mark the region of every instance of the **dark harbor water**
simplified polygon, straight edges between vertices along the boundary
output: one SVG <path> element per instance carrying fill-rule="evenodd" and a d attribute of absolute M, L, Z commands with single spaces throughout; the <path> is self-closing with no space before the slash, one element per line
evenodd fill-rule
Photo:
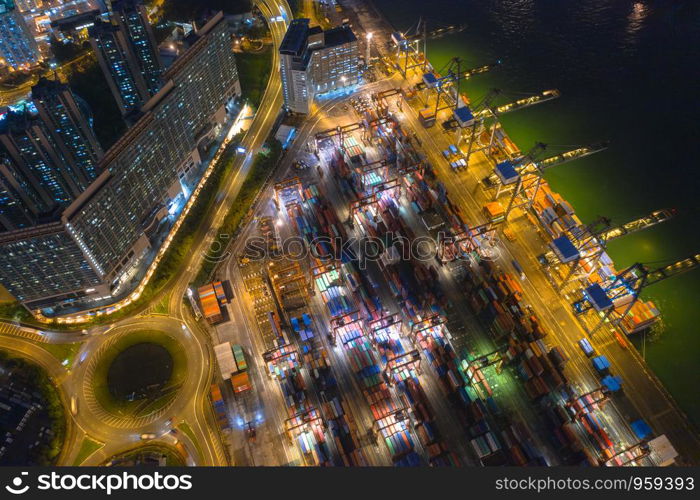
<path fill-rule="evenodd" d="M 551 170 L 546 176 L 553 188 L 569 200 L 585 223 L 602 214 L 622 223 L 660 208 L 678 208 L 680 216 L 663 225 L 611 242 L 608 249 L 619 270 L 638 261 L 655 267 L 700 251 L 698 196 L 700 185 L 700 125 L 700 0 L 677 0 L 373 0 L 397 29 L 406 30 L 422 15 L 430 27 L 463 22 L 468 29 L 456 35 L 428 42 L 428 56 L 438 71 L 453 56 L 462 57 L 465 68 L 501 60 L 503 66 L 492 73 L 475 77 L 463 87 L 472 100 L 480 98 L 492 87 L 521 93 L 555 88 L 563 92 L 560 99 L 502 117 L 506 131 L 522 150 L 528 150 L 537 140 L 553 145 L 572 145 L 611 140 L 608 151 Z M 633 339 L 647 361 L 695 423 L 700 425 L 700 400 L 696 394 L 700 383 L 700 269 L 647 288 L 643 296 L 656 302 L 664 318 L 659 333 Z"/>

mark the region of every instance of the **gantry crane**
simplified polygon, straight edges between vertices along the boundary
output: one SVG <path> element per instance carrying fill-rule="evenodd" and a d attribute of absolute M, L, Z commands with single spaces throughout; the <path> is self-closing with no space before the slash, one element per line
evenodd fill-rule
<path fill-rule="evenodd" d="M 399 313 L 384 313 L 384 315 L 374 320 L 368 322 L 368 328 L 371 334 L 372 340 L 374 341 L 379 332 L 386 331 L 393 329 L 398 333 L 401 331 L 402 323 L 401 317 Z"/>
<path fill-rule="evenodd" d="M 436 118 L 438 112 L 449 108 L 453 108 L 453 115 L 461 106 L 469 114 L 471 113 L 465 102 L 461 97 L 459 92 L 461 83 L 475 75 L 485 73 L 489 71 L 500 64 L 500 61 L 466 70 L 461 70 L 461 59 L 455 56 L 437 73 L 431 71 L 423 75 L 422 81 L 415 85 L 415 90 L 436 89 L 436 99 L 434 112 L 425 119 L 432 124 Z M 441 100 L 445 102 L 441 108 Z"/>
<path fill-rule="evenodd" d="M 602 151 L 607 148 L 607 143 L 599 143 L 574 149 L 561 154 L 557 154 L 540 160 L 520 162 L 515 166 L 511 160 L 507 160 L 496 165 L 497 176 L 501 182 L 496 197 L 501 194 L 503 186 L 512 185 L 512 193 L 505 212 L 506 219 L 513 208 L 526 207 L 531 207 L 538 193 L 542 183 L 544 170 Z M 525 199 L 522 204 L 515 205 L 516 197 L 525 192 Z"/>
<path fill-rule="evenodd" d="M 583 297 L 572 304 L 575 314 L 580 315 L 591 309 L 604 313 L 600 321 L 592 331 L 591 335 L 597 331 L 616 309 L 615 302 L 625 297 L 631 297 L 622 313 L 618 313 L 618 318 L 613 322 L 616 326 L 621 323 L 638 299 L 643 289 L 659 282 L 700 267 L 700 254 L 695 254 L 686 258 L 664 266 L 651 270 L 645 265 L 641 263 L 636 263 L 615 275 L 608 283 L 603 285 L 595 283 L 586 288 L 583 293 Z"/>
<path fill-rule="evenodd" d="M 457 142 L 461 142 L 461 137 L 462 129 L 466 127 L 470 128 L 469 142 L 465 159 L 468 167 L 469 159 L 472 153 L 475 140 L 483 123 L 484 118 L 477 118 L 477 115 L 485 117 L 487 115 L 482 115 L 482 111 L 490 110 L 494 101 L 503 92 L 499 89 L 491 89 L 479 102 L 475 104 L 471 111 L 468 107 L 460 112 L 464 115 L 461 120 L 457 116 L 443 123 L 443 128 L 448 131 L 455 127 L 460 135 Z"/>
<path fill-rule="evenodd" d="M 503 345 L 486 354 L 475 356 L 468 362 L 468 366 L 476 365 L 477 369 L 487 368 L 487 367 L 501 363 L 508 362 L 507 358 L 503 357 L 508 348 L 508 345 Z M 472 378 L 470 373 L 469 376 L 469 382 L 472 383 Z"/>
<path fill-rule="evenodd" d="M 509 173 L 514 172 L 516 176 L 515 185 L 513 192 L 506 207 L 504 215 L 505 219 L 507 220 L 510 213 L 513 208 L 516 197 L 522 188 L 522 175 L 518 175 L 517 171 L 527 165 L 534 163 L 546 149 L 547 145 L 538 141 L 526 154 L 514 162 L 502 163 L 496 166 L 499 173 L 505 167 L 509 169 Z"/>
<path fill-rule="evenodd" d="M 319 132 L 315 136 L 317 147 L 319 143 L 326 139 L 338 136 L 339 140 L 340 147 L 342 147 L 343 141 L 345 135 L 364 128 L 364 125 L 360 122 L 356 122 L 343 126 L 339 126 Z"/>
<path fill-rule="evenodd" d="M 325 429 L 326 425 L 322 418 L 313 405 L 312 407 L 306 409 L 302 409 L 291 417 L 285 420 L 285 430 L 290 443 L 293 443 L 294 437 L 294 432 L 299 429 L 303 432 L 315 424 L 322 425 Z"/>
<path fill-rule="evenodd" d="M 462 62 L 460 58 L 454 57 L 438 72 L 441 76 L 436 76 L 435 73 L 426 73 L 423 77 L 423 82 L 427 87 L 436 89 L 436 101 L 433 116 L 437 117 L 437 113 L 444 109 L 457 107 L 459 100 L 459 92 L 460 84 L 464 75 L 461 66 Z M 440 108 L 441 100 L 445 100 L 445 105 Z M 453 102 L 448 102 L 450 98 Z"/>
<path fill-rule="evenodd" d="M 293 201 L 286 202 L 285 207 L 286 208 L 296 203 L 303 198 L 302 193 L 303 189 L 301 179 L 297 176 L 285 179 L 279 182 L 274 185 L 275 196 L 274 200 L 277 208 L 279 210 L 281 204 L 285 202 L 284 197 L 286 193 L 293 191 L 296 197 Z"/>
<path fill-rule="evenodd" d="M 461 82 L 467 80 L 476 75 L 488 72 L 500 65 L 501 61 L 499 60 L 492 63 L 487 64 L 475 67 L 465 70 L 458 69 L 452 72 L 451 78 L 453 80 L 459 78 Z M 423 90 L 426 88 L 431 86 L 429 82 L 426 81 L 425 74 L 424 79 L 416 84 L 416 90 Z M 456 66 L 456 62 L 461 60 L 458 58 L 452 58 L 448 66 L 452 65 L 454 70 Z M 437 81 L 439 78 L 433 73 Z"/>
<path fill-rule="evenodd" d="M 459 93 L 461 82 L 470 78 L 474 75 L 481 74 L 489 71 L 498 65 L 501 61 L 465 70 L 462 69 L 462 60 L 458 57 L 453 57 L 446 65 L 437 72 L 432 71 L 424 74 L 421 82 L 415 85 L 416 90 L 433 89 L 436 91 L 436 99 L 433 112 L 425 119 L 432 123 L 439 112 L 445 109 L 453 109 L 453 113 L 461 107 L 467 108 Z"/>
<path fill-rule="evenodd" d="M 513 163 L 521 158 L 511 158 L 496 165 L 494 172 L 482 179 L 484 186 L 489 188 L 498 187 L 494 199 L 498 198 L 502 193 L 511 191 L 513 188 L 518 176 L 528 172 L 535 172 L 540 173 L 547 169 L 567 163 L 605 150 L 608 146 L 609 142 L 602 142 L 579 146 L 561 146 L 547 145 L 547 149 L 562 148 L 567 150 L 561 153 L 557 153 L 527 164 L 519 162 L 517 166 Z M 502 164 L 506 164 L 514 169 L 509 170 L 511 175 L 506 177 L 506 170 L 498 166 Z"/>
<path fill-rule="evenodd" d="M 470 108 L 466 106 L 462 106 L 455 109 L 454 117 L 441 124 L 446 131 L 457 129 L 459 134 L 458 143 L 462 140 L 462 130 L 470 129 L 469 142 L 465 155 L 465 159 L 468 165 L 471 154 L 480 150 L 474 150 L 474 144 L 481 131 L 485 126 L 485 122 L 490 119 L 497 120 L 500 115 L 522 109 L 558 98 L 561 93 L 557 90 L 546 90 L 537 94 L 518 94 L 511 92 L 505 92 L 499 89 L 491 89 L 481 100 Z M 522 95 L 523 97 L 502 105 L 494 106 L 495 99 L 503 95 Z M 491 149 L 495 136 L 496 127 L 494 123 L 488 145 L 481 149 Z"/>
<path fill-rule="evenodd" d="M 441 326 L 446 324 L 446 319 L 442 316 L 436 313 L 426 317 L 426 318 L 413 324 L 411 327 L 410 335 L 414 343 L 417 339 L 419 334 L 427 330 Z"/>
<path fill-rule="evenodd" d="M 421 358 L 418 350 L 414 349 L 394 356 L 388 357 L 386 361 L 386 365 L 384 371 L 385 380 L 387 380 L 390 385 L 393 385 L 393 381 L 392 374 L 400 374 L 401 371 L 405 370 L 414 371 L 420 375 L 420 362 Z"/>
<path fill-rule="evenodd" d="M 401 191 L 401 183 L 397 177 L 380 183 L 373 186 L 371 186 L 370 192 L 362 198 L 351 203 L 351 213 L 353 216 L 356 212 L 364 207 L 376 204 L 379 200 L 381 193 L 396 190 Z"/>
<path fill-rule="evenodd" d="M 368 122 L 366 120 L 332 128 L 320 132 L 315 135 L 316 147 L 324 140 L 336 137 L 338 138 L 338 146 L 342 151 L 344 148 L 344 142 L 345 136 L 359 130 L 365 131 L 370 130 L 376 125 L 383 125 L 393 121 L 392 119 L 386 116 L 380 116 Z"/>
<path fill-rule="evenodd" d="M 376 173 L 382 181 L 388 180 L 389 174 L 389 169 L 390 165 L 386 159 L 381 159 L 355 167 L 354 169 L 357 174 L 359 189 L 362 191 L 369 189 L 376 184 L 368 183 L 368 179 L 371 179 L 372 174 Z"/>
<path fill-rule="evenodd" d="M 438 86 L 438 81 L 445 87 L 456 80 L 465 81 L 476 75 L 488 72 L 495 68 L 501 64 L 500 60 L 495 62 L 465 70 L 458 68 L 458 62 L 461 64 L 461 59 L 456 57 L 451 59 L 445 67 L 437 73 L 431 72 L 424 74 L 422 80 L 415 85 L 415 89 L 419 91 Z M 443 76 L 436 76 L 444 73 L 443 72 L 447 73 Z"/>
<path fill-rule="evenodd" d="M 416 24 L 405 32 L 398 32 L 392 33 L 391 37 L 396 49 L 397 66 L 404 79 L 407 77 L 408 70 L 419 66 L 424 72 L 429 64 L 426 55 L 428 39 L 437 39 L 446 35 L 460 32 L 465 29 L 466 25 L 452 25 L 444 26 L 428 31 L 427 26 L 427 21 L 421 17 Z M 408 62 L 412 55 L 415 62 Z"/>
<path fill-rule="evenodd" d="M 500 222 L 490 221 L 473 227 L 466 228 L 459 232 L 447 237 L 440 233 L 438 244 L 438 258 L 441 264 L 448 262 L 455 259 L 446 259 L 446 254 L 451 250 L 450 254 L 457 254 L 463 252 L 468 252 L 473 251 L 480 247 L 479 242 L 475 240 L 479 236 L 484 236 L 489 233 L 495 231 Z"/>
<path fill-rule="evenodd" d="M 336 345 L 339 330 L 346 330 L 352 326 L 356 327 L 362 336 L 365 336 L 365 331 L 364 322 L 358 310 L 355 310 L 345 314 L 333 317 L 331 321 L 332 332 L 329 332 L 328 337 L 333 345 Z M 342 341 L 345 345 L 355 339 L 346 339 Z"/>
<path fill-rule="evenodd" d="M 676 214 L 675 209 L 662 209 L 613 227 L 610 219 L 606 217 L 598 217 L 592 223 L 568 229 L 565 233 L 549 245 L 559 261 L 565 264 L 570 264 L 570 269 L 566 276 L 557 287 L 560 290 L 573 281 L 586 278 L 596 271 L 598 262 L 604 254 L 608 242 L 617 238 L 653 227 L 664 222 L 671 220 Z M 572 255 L 564 255 L 560 248 L 569 246 L 569 242 L 576 252 Z M 581 277 L 575 274 L 582 268 L 587 269 Z"/>

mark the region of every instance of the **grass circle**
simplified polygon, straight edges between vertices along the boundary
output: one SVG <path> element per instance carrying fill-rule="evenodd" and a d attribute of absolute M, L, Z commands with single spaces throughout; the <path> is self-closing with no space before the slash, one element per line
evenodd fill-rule
<path fill-rule="evenodd" d="M 151 397 L 158 394 L 169 382 L 172 374 L 173 366 L 173 360 L 168 350 L 161 345 L 150 342 L 144 342 L 128 347 L 117 355 L 109 367 L 107 375 L 107 382 L 110 393 L 115 399 L 129 401 Z"/>
<path fill-rule="evenodd" d="M 90 381 L 95 400 L 106 412 L 122 417 L 129 416 L 137 418 L 152 415 L 164 409 L 172 402 L 185 379 L 187 368 L 187 358 L 182 344 L 168 333 L 158 330 L 139 330 L 122 334 L 101 350 Z"/>

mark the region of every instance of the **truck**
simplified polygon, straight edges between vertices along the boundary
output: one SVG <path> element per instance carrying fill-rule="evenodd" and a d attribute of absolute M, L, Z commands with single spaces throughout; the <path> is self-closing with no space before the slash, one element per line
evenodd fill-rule
<path fill-rule="evenodd" d="M 250 380 L 248 372 L 248 367 L 242 347 L 239 345 L 233 345 L 232 350 L 236 366 L 236 371 L 231 376 L 231 383 L 235 394 L 238 394 L 250 390 L 251 388 Z"/>
<path fill-rule="evenodd" d="M 419 120 L 422 125 L 426 128 L 433 127 L 431 126 L 435 125 L 436 117 L 430 108 L 424 108 L 419 111 Z"/>
<path fill-rule="evenodd" d="M 606 356 L 601 356 L 596 357 L 591 360 L 594 367 L 600 375 L 604 375 L 608 373 L 610 367 L 610 363 Z"/>
<path fill-rule="evenodd" d="M 215 346 L 214 349 L 222 378 L 225 380 L 229 379 L 233 373 L 239 371 L 230 342 L 225 342 Z"/>
<path fill-rule="evenodd" d="M 517 260 L 516 259 L 512 259 L 511 263 L 516 271 L 519 275 L 520 279 L 523 280 L 526 278 L 525 272 L 524 271 Z"/>
<path fill-rule="evenodd" d="M 579 346 L 582 350 L 586 356 L 590 358 L 591 357 L 595 354 L 595 351 L 589 340 L 587 338 L 583 338 L 578 341 Z"/>

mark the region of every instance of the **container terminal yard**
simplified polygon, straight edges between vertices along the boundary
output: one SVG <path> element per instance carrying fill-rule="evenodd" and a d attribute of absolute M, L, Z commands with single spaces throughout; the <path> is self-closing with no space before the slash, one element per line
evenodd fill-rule
<path fill-rule="evenodd" d="M 642 288 L 698 266 L 697 256 L 655 270 L 641 265 L 619 270 L 604 250 L 608 241 L 670 220 L 676 212 L 663 208 L 632 221 L 599 220 L 584 225 L 571 206 L 542 179 L 542 171 L 605 150 L 606 143 L 564 147 L 537 143 L 528 151 L 519 151 L 500 124 L 499 115 L 558 98 L 557 89 L 531 94 L 495 90 L 480 98 L 458 94 L 459 81 L 490 71 L 508 71 L 496 63 L 469 68 L 458 58 L 442 69 L 433 68 L 425 57 L 420 35 L 373 31 L 371 59 L 363 83 L 352 94 L 318 102 L 298 130 L 280 168 L 233 245 L 231 259 L 219 268 L 217 277 L 230 282 L 235 297 L 230 322 L 216 327 L 223 339 L 233 331 L 256 360 L 253 388 L 264 401 L 243 409 L 236 421 L 224 423 L 233 437 L 234 461 L 250 464 L 339 465 L 584 465 L 623 466 L 697 463 L 700 447 L 698 435 L 626 339 L 653 324 L 661 314 L 654 304 L 638 298 Z M 345 10 L 359 33 L 364 20 Z"/>

